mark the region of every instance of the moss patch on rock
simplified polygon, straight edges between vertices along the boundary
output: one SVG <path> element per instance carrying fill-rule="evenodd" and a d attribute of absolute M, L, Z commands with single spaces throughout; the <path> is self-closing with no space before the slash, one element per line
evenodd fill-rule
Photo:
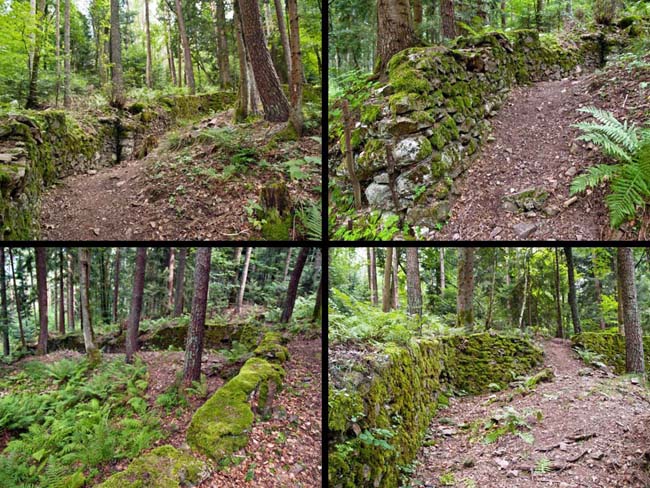
<path fill-rule="evenodd" d="M 626 357 L 625 337 L 619 333 L 618 328 L 611 328 L 601 332 L 585 332 L 572 336 L 572 343 L 579 348 L 588 350 L 601 355 L 604 363 L 614 368 L 615 372 L 623 375 L 626 371 L 625 361 Z M 647 374 L 650 374 L 650 336 L 644 336 L 643 340 L 645 365 Z"/>
<path fill-rule="evenodd" d="M 97 488 L 176 488 L 192 486 L 198 486 L 207 476 L 209 472 L 205 463 L 184 452 L 180 451 L 168 444 L 157 448 L 132 462 L 127 469 L 110 477 L 104 482 L 98 485 Z"/>

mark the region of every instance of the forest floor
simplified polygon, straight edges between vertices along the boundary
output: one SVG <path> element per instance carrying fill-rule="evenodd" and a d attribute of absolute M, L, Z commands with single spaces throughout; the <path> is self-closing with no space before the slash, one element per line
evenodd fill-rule
<path fill-rule="evenodd" d="M 546 487 L 579 488 L 650 487 L 650 475 L 647 470 L 650 459 L 650 434 L 647 429 L 650 419 L 650 393 L 631 376 L 616 376 L 607 370 L 587 367 L 572 350 L 569 341 L 554 339 L 544 342 L 545 367 L 551 368 L 555 376 L 551 381 L 538 384 L 535 390 L 525 396 L 512 390 L 472 397 L 451 398 L 449 408 L 440 410 L 430 426 L 425 446 L 420 449 L 410 486 L 438 487 L 443 486 L 494 488 L 525 488 Z M 503 435 L 490 444 L 478 434 L 488 420 L 497 418 L 511 407 L 516 413 L 517 422 L 526 422 L 516 428 L 528 441 L 513 433 Z"/>
<path fill-rule="evenodd" d="M 216 114 L 199 122 L 168 132 L 155 149 L 144 158 L 125 160 L 118 165 L 64 178 L 43 194 L 41 212 L 41 238 L 47 240 L 236 240 L 262 239 L 254 212 L 258 203 L 261 188 L 270 183 L 285 182 L 293 203 L 298 206 L 314 204 L 320 200 L 321 183 L 320 138 L 307 136 L 294 140 L 282 137 L 283 124 L 272 124 L 262 120 L 247 124 L 233 125 L 231 110 Z"/>
<path fill-rule="evenodd" d="M 466 173 L 457 180 L 455 193 L 460 195 L 453 205 L 450 219 L 440 231 L 432 231 L 426 238 L 436 240 L 564 240 L 645 239 L 650 233 L 650 219 L 646 214 L 634 225 L 627 224 L 616 230 L 610 229 L 608 212 L 604 203 L 605 189 L 601 187 L 572 198 L 569 193 L 570 182 L 587 167 L 607 161 L 592 144 L 575 141 L 580 132 L 571 125 L 591 117 L 577 111 L 580 107 L 592 105 L 613 112 L 617 118 L 644 125 L 650 116 L 650 97 L 646 88 L 650 79 L 650 55 L 645 62 L 635 69 L 625 61 L 609 65 L 606 69 L 572 79 L 542 82 L 513 89 L 499 113 L 491 120 L 493 131 L 477 159 Z M 522 212 L 506 202 L 503 198 L 534 187 L 548 193 L 548 199 L 535 208 Z"/>

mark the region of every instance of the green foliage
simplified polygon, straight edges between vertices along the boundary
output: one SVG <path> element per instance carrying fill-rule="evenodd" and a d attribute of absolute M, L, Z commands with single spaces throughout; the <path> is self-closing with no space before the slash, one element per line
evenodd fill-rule
<path fill-rule="evenodd" d="M 492 415 L 483 425 L 484 433 L 483 442 L 486 444 L 494 443 L 501 437 L 510 433 L 518 435 L 525 442 L 531 444 L 534 442 L 533 436 L 526 430 L 531 429 L 526 417 L 534 416 L 540 422 L 542 418 L 542 414 L 541 410 L 526 410 L 520 413 L 512 407 L 506 406 L 501 410 Z"/>
<path fill-rule="evenodd" d="M 239 361 L 247 355 L 249 354 L 249 350 L 246 345 L 241 343 L 237 341 L 233 341 L 232 344 L 231 349 L 221 349 L 217 351 L 227 359 L 229 363 L 234 363 Z"/>
<path fill-rule="evenodd" d="M 601 148 L 605 154 L 613 158 L 621 164 L 613 165 L 598 165 L 590 168 L 586 174 L 577 177 L 572 181 L 571 194 L 582 192 L 587 188 L 596 186 L 606 181 L 610 181 L 610 193 L 606 198 L 606 203 L 610 213 L 610 222 L 613 228 L 617 228 L 626 221 L 634 218 L 637 214 L 637 207 L 643 208 L 650 195 L 650 130 L 640 130 L 632 124 L 628 126 L 627 122 L 620 123 L 611 113 L 592 107 L 585 107 L 580 110 L 593 116 L 599 123 L 585 122 L 574 125 L 584 132 L 578 139 L 590 142 Z"/>
<path fill-rule="evenodd" d="M 296 212 L 298 220 L 304 229 L 301 233 L 309 240 L 322 240 L 322 219 L 321 202 L 319 201 L 314 204 L 310 203 L 300 206 Z"/>
<path fill-rule="evenodd" d="M 605 367 L 604 362 L 605 358 L 602 354 L 591 351 L 587 349 L 574 348 L 575 351 L 586 364 L 595 366 L 600 367 Z"/>
<path fill-rule="evenodd" d="M 454 486 L 456 482 L 456 479 L 454 473 L 448 472 L 449 473 L 445 473 L 439 477 L 439 481 L 441 486 Z"/>
<path fill-rule="evenodd" d="M 399 226 L 399 216 L 392 214 L 382 218 L 382 213 L 379 211 L 374 211 L 367 215 L 357 216 L 354 222 L 354 226 L 351 230 L 345 226 L 336 227 L 337 223 L 337 217 L 332 213 L 330 213 L 330 226 L 331 239 L 336 240 L 355 241 L 359 240 L 374 241 L 387 241 L 393 239 L 394 236 L 403 230 Z M 345 214 L 349 216 L 356 214 L 351 206 Z M 353 203 L 350 199 L 349 204 Z"/>
<path fill-rule="evenodd" d="M 545 457 L 541 457 L 536 464 L 535 469 L 535 473 L 540 474 L 545 474 L 549 472 L 550 472 L 551 463 L 549 459 Z"/>
<path fill-rule="evenodd" d="M 379 447 L 379 448 L 391 451 L 396 449 L 386 441 L 389 440 L 396 434 L 391 430 L 378 428 L 372 428 L 372 429 L 361 432 L 358 437 L 366 445 Z"/>

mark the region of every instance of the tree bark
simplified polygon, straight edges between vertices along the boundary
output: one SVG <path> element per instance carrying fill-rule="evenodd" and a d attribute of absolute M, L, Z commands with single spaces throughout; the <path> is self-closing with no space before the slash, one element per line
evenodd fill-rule
<path fill-rule="evenodd" d="M 112 312 L 112 319 L 113 323 L 118 323 L 118 313 L 119 293 L 120 271 L 121 249 L 118 247 L 116 250 L 115 260 L 114 277 L 113 295 Z"/>
<path fill-rule="evenodd" d="M 126 340 L 126 363 L 132 363 L 133 355 L 138 349 L 138 338 L 139 324 L 142 310 L 147 252 L 147 247 L 138 247 L 136 254 L 134 281 L 132 296 L 131 307 L 128 322 Z"/>
<path fill-rule="evenodd" d="M 530 274 L 529 257 L 529 251 L 527 251 L 525 255 L 524 285 L 522 295 L 522 303 L 520 312 L 518 325 L 521 330 L 524 330 L 523 322 L 523 318 L 527 299 L 528 295 L 526 291 L 527 291 Z"/>
<path fill-rule="evenodd" d="M 423 11 L 422 0 L 413 0 L 413 17 L 414 29 L 417 31 L 421 26 L 423 18 Z"/>
<path fill-rule="evenodd" d="M 292 61 L 291 53 L 287 28 L 286 26 L 285 17 L 282 4 L 282 0 L 274 0 L 276 14 L 278 25 L 278 29 L 280 33 L 280 37 L 286 64 L 287 72 L 291 73 Z"/>
<path fill-rule="evenodd" d="M 21 304 L 17 286 L 12 253 L 11 248 L 8 248 L 9 252 L 10 264 L 11 269 L 15 301 L 19 327 L 19 331 L 22 350 L 26 350 L 26 343 L 22 321 L 21 314 Z"/>
<path fill-rule="evenodd" d="M 229 307 L 232 304 L 236 305 L 238 296 L 240 279 L 240 272 L 239 268 L 243 247 L 236 247 L 234 251 L 233 264 L 234 274 L 231 286 L 231 291 L 228 302 Z"/>
<path fill-rule="evenodd" d="M 386 250 L 386 255 L 384 267 L 384 278 L 382 298 L 382 312 L 390 312 L 392 305 L 392 289 L 391 285 L 392 267 L 392 260 L 393 248 L 389 247 Z"/>
<path fill-rule="evenodd" d="M 47 288 L 47 268 L 46 257 L 47 249 L 43 247 L 35 247 L 36 257 L 36 275 L 38 294 L 39 316 L 39 326 L 40 324 L 37 352 L 38 356 L 47 354 L 48 331 L 48 311 Z"/>
<path fill-rule="evenodd" d="M 413 315 L 422 316 L 422 298 L 420 278 L 418 254 L 418 248 L 413 247 L 409 247 L 406 249 L 407 277 L 407 293 L 408 311 L 409 315 Z"/>
<path fill-rule="evenodd" d="M 234 13 L 234 20 L 235 34 L 239 64 L 239 81 L 238 104 L 235 113 L 235 121 L 241 122 L 247 119 L 251 111 L 251 109 L 248 95 L 249 91 L 249 85 L 253 81 L 248 78 L 247 61 L 247 54 L 242 31 L 241 17 L 239 13 L 238 0 L 233 1 Z"/>
<path fill-rule="evenodd" d="M 167 286 L 168 292 L 167 309 L 170 314 L 174 311 L 174 295 L 173 297 L 174 289 L 174 276 L 175 258 L 173 248 L 169 248 L 169 270 Z"/>
<path fill-rule="evenodd" d="M 316 295 L 314 310 L 312 317 L 313 321 L 317 322 L 321 322 L 322 318 L 322 304 L 323 300 L 322 293 L 322 272 L 319 280 L 319 284 Z"/>
<path fill-rule="evenodd" d="M 63 248 L 59 247 L 59 300 L 59 331 L 61 335 L 65 335 L 65 298 L 64 289 L 63 266 Z"/>
<path fill-rule="evenodd" d="M 559 249 L 555 247 L 555 298 L 557 322 L 556 338 L 564 338 L 563 323 L 561 301 L 560 277 L 559 266 Z"/>
<path fill-rule="evenodd" d="M 288 323 L 292 315 L 296 299 L 300 279 L 309 253 L 310 248 L 304 247 L 300 249 L 295 265 L 291 274 L 286 296 L 285 302 L 280 320 L 280 323 Z"/>
<path fill-rule="evenodd" d="M 392 264 L 392 286 L 391 288 L 393 309 L 397 310 L 399 307 L 399 282 L 398 273 L 400 252 L 399 248 L 394 248 Z"/>
<path fill-rule="evenodd" d="M 497 254 L 497 250 L 493 248 L 492 273 L 491 283 L 490 285 L 489 300 L 487 316 L 485 326 L 486 330 L 490 329 L 492 324 L 493 308 L 495 291 L 496 275 Z"/>
<path fill-rule="evenodd" d="M 124 93 L 121 53 L 121 44 L 119 4 L 119 0 L 110 0 L 110 40 L 111 52 L 112 74 L 112 98 L 111 103 L 113 107 L 120 108 L 124 107 L 126 101 Z"/>
<path fill-rule="evenodd" d="M 566 257 L 569 288 L 568 298 L 571 311 L 573 325 L 575 334 L 581 333 L 581 327 L 577 304 L 576 293 L 574 269 L 572 251 L 571 247 L 564 247 L 564 252 Z"/>
<path fill-rule="evenodd" d="M 244 265 L 242 275 L 236 307 L 235 313 L 238 314 L 241 312 L 245 290 L 252 249 L 251 247 L 247 247 Z"/>
<path fill-rule="evenodd" d="M 215 8 L 217 47 L 217 55 L 220 75 L 221 87 L 227 89 L 231 87 L 232 83 L 230 72 L 230 68 L 228 52 L 228 43 L 226 29 L 226 24 L 224 0 L 215 0 Z"/>
<path fill-rule="evenodd" d="M 101 358 L 100 353 L 96 347 L 93 340 L 93 334 L 90 321 L 89 292 L 90 260 L 90 253 L 88 248 L 82 248 L 79 250 L 80 274 L 80 305 L 82 321 L 82 328 L 86 353 L 92 366 L 98 364 Z"/>
<path fill-rule="evenodd" d="M 440 291 L 441 297 L 444 293 L 444 289 L 446 288 L 445 277 L 445 252 L 444 248 L 439 248 L 439 275 Z"/>
<path fill-rule="evenodd" d="M 149 9 L 149 0 L 144 0 L 145 6 L 145 27 L 146 49 L 146 84 L 149 89 L 151 89 L 153 85 L 152 78 L 152 60 L 151 39 L 150 32 Z"/>
<path fill-rule="evenodd" d="M 293 248 L 289 247 L 287 253 L 283 274 L 283 282 L 287 280 L 289 270 L 292 253 Z M 241 250 L 240 253 L 241 255 Z"/>
<path fill-rule="evenodd" d="M 370 260 L 370 271 L 371 293 L 371 302 L 374 306 L 378 306 L 378 289 L 377 278 L 376 261 L 376 257 L 375 248 L 369 246 Z"/>
<path fill-rule="evenodd" d="M 273 65 L 262 27 L 258 0 L 237 0 L 239 4 L 244 43 L 250 57 L 255 80 L 264 109 L 264 119 L 273 122 L 283 122 L 288 120 L 290 110 L 288 101 L 282 90 L 277 73 Z"/>
<path fill-rule="evenodd" d="M 175 0 L 176 11 L 180 38 L 183 49 L 185 70 L 186 82 L 190 92 L 193 96 L 195 93 L 195 82 L 192 62 L 190 48 L 185 26 L 185 23 L 180 0 Z"/>
<path fill-rule="evenodd" d="M 596 254 L 592 249 L 591 259 L 592 257 L 592 266 L 594 281 L 595 298 L 598 311 L 600 329 L 605 329 L 606 325 L 603 314 L 602 309 L 601 284 L 596 267 Z"/>
<path fill-rule="evenodd" d="M 304 120 L 302 112 L 303 90 L 303 67 L 301 57 L 300 43 L 299 20 L 297 0 L 287 0 L 287 8 L 289 17 L 290 37 L 291 62 L 290 67 L 290 84 L 289 82 L 291 110 L 290 116 L 291 122 L 298 136 L 302 136 Z M 275 0 L 276 4 L 281 0 Z"/>
<path fill-rule="evenodd" d="M 9 324 L 7 302 L 6 279 L 5 268 L 6 264 L 5 259 L 5 248 L 0 246 L 0 289 L 1 311 L 3 342 L 3 355 L 7 356 L 10 354 L 9 331 Z"/>
<path fill-rule="evenodd" d="M 58 107 L 59 105 L 60 83 L 61 74 L 60 55 L 60 0 L 56 0 L 55 7 L 55 57 L 56 71 L 55 94 L 55 106 Z"/>
<path fill-rule="evenodd" d="M 74 322 L 74 280 L 72 260 L 73 259 L 72 254 L 70 248 L 68 248 L 67 261 L 68 301 L 68 328 L 73 331 L 75 327 Z"/>
<path fill-rule="evenodd" d="M 44 36 L 42 29 L 45 23 L 46 0 L 39 0 L 35 11 L 36 23 L 35 45 L 32 60 L 28 95 L 25 108 L 30 109 L 38 108 L 38 81 L 41 50 Z"/>
<path fill-rule="evenodd" d="M 187 252 L 187 248 L 182 247 L 179 251 L 179 256 L 178 269 L 176 275 L 176 285 L 174 301 L 174 317 L 182 316 L 184 305 L 184 278 Z"/>
<path fill-rule="evenodd" d="M 626 351 L 626 372 L 640 374 L 645 377 L 643 338 L 638 312 L 637 295 L 635 280 L 635 268 L 632 248 L 620 247 L 617 250 L 618 263 L 621 286 L 621 293 L 623 301 L 624 320 Z"/>
<path fill-rule="evenodd" d="M 64 13 L 64 108 L 70 108 L 71 104 L 70 88 L 71 74 L 71 61 L 70 38 L 70 0 L 65 0 Z"/>
<path fill-rule="evenodd" d="M 624 302 L 622 292 L 622 280 L 621 273 L 622 267 L 618 264 L 619 259 L 618 254 L 614 262 L 616 277 L 616 288 L 618 305 L 617 312 L 617 319 L 618 323 L 619 331 L 622 335 L 625 335 L 624 318 L 625 311 L 624 310 Z"/>
<path fill-rule="evenodd" d="M 442 33 L 444 38 L 448 39 L 452 39 L 456 37 L 456 27 L 454 7 L 454 0 L 440 0 L 440 7 L 442 23 Z"/>
<path fill-rule="evenodd" d="M 458 284 L 457 307 L 457 326 L 465 328 L 470 333 L 473 329 L 473 324 L 474 320 L 473 313 L 474 270 L 474 248 L 470 247 L 464 247 L 459 250 L 460 253 L 458 267 Z"/>
<path fill-rule="evenodd" d="M 199 381 L 201 372 L 201 363 L 203 348 L 208 291 L 211 259 L 211 248 L 207 247 L 199 247 L 196 253 L 196 259 L 194 279 L 194 292 L 192 302 L 191 320 L 187 335 L 183 376 L 184 385 L 188 386 L 194 381 Z"/>
<path fill-rule="evenodd" d="M 420 43 L 415 33 L 414 29 L 409 0 L 377 0 L 377 15 L 378 23 L 375 68 L 375 74 L 379 75 L 380 80 L 387 81 L 387 67 L 390 60 L 395 54 L 405 49 L 419 45 Z"/>

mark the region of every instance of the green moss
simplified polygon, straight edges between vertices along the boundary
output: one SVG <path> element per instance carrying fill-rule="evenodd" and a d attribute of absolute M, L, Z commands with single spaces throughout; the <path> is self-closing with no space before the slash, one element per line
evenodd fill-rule
<path fill-rule="evenodd" d="M 254 351 L 255 355 L 266 359 L 273 362 L 277 362 L 281 364 L 287 361 L 289 357 L 288 349 L 282 345 L 283 340 L 281 334 L 277 332 L 267 332 L 260 343 Z"/>
<path fill-rule="evenodd" d="M 447 144 L 447 140 L 445 139 L 443 134 L 442 132 L 437 130 L 438 131 L 434 131 L 433 135 L 429 138 L 429 140 L 433 147 L 434 148 L 439 151 L 440 150 Z"/>
<path fill-rule="evenodd" d="M 110 477 L 104 482 L 98 485 L 97 488 L 178 488 L 186 486 L 195 486 L 201 483 L 208 473 L 207 466 L 201 461 L 184 452 L 180 451 L 168 444 L 157 448 L 132 462 L 127 469 Z"/>
<path fill-rule="evenodd" d="M 248 321 L 242 326 L 240 335 L 239 342 L 245 345 L 248 349 L 252 349 L 257 346 L 262 327 L 260 323 L 256 321 Z"/>
<path fill-rule="evenodd" d="M 370 104 L 372 105 L 364 105 L 361 110 L 361 122 L 365 124 L 371 124 L 379 119 L 383 108 L 379 105 Z"/>
<path fill-rule="evenodd" d="M 290 213 L 287 213 L 287 215 L 281 216 L 276 208 L 272 208 L 267 211 L 263 217 L 264 221 L 261 226 L 261 232 L 262 236 L 265 240 L 280 241 L 284 241 L 289 240 L 292 226 L 292 218 Z"/>
<path fill-rule="evenodd" d="M 423 137 L 421 145 L 416 156 L 416 161 L 421 161 L 428 157 L 432 154 L 433 150 L 432 146 L 429 140 Z"/>
<path fill-rule="evenodd" d="M 572 341 L 575 346 L 600 354 L 603 358 L 603 362 L 613 367 L 616 373 L 623 374 L 627 371 L 625 364 L 626 354 L 625 337 L 619 333 L 618 328 L 614 327 L 601 332 L 585 332 L 573 336 Z M 644 336 L 643 340 L 644 346 L 644 355 L 646 372 L 650 374 L 650 336 Z"/>
<path fill-rule="evenodd" d="M 248 360 L 237 375 L 222 387 L 194 413 L 187 432 L 187 443 L 194 449 L 217 461 L 246 446 L 250 429 L 254 420 L 254 414 L 249 400 L 257 391 L 257 410 L 265 409 L 269 399 L 268 394 L 271 384 L 275 387 L 279 386 L 285 373 L 281 367 L 261 358 L 256 357 Z"/>

